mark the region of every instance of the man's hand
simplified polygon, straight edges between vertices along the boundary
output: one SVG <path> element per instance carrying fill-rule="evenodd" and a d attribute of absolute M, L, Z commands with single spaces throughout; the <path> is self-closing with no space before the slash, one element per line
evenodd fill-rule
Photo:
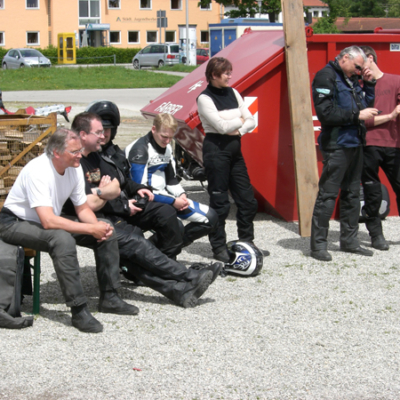
<path fill-rule="evenodd" d="M 371 70 L 367 67 L 364 67 L 362 71 L 362 79 L 365 81 L 372 81 L 373 79 L 373 75 Z"/>
<path fill-rule="evenodd" d="M 390 115 L 390 119 L 393 120 L 397 118 L 397 117 L 400 113 L 400 105 L 397 105 L 395 109 L 394 109 Z"/>
<path fill-rule="evenodd" d="M 130 211 L 130 216 L 132 216 L 136 214 L 137 212 L 141 212 L 143 210 L 140 208 L 135 206 L 134 203 L 136 203 L 136 200 L 132 199 L 130 200 L 128 200 Z"/>
<path fill-rule="evenodd" d="M 180 197 L 176 198 L 173 204 L 174 208 L 175 208 L 180 211 L 181 211 L 189 207 L 189 203 L 185 193 L 182 193 Z"/>
<path fill-rule="evenodd" d="M 378 115 L 378 109 L 374 108 L 366 108 L 362 110 L 361 109 L 359 116 L 359 120 L 367 120 L 377 115 Z"/>
<path fill-rule="evenodd" d="M 107 186 L 111 181 L 111 177 L 107 175 L 104 175 L 101 179 L 98 187 L 101 188 Z"/>
<path fill-rule="evenodd" d="M 111 225 L 103 221 L 99 221 L 93 224 L 92 225 L 92 236 L 93 236 L 100 242 L 107 240 L 112 234 L 114 229 Z"/>
<path fill-rule="evenodd" d="M 146 194 L 148 197 L 148 201 L 153 201 L 154 199 L 154 194 L 148 189 L 142 188 L 144 189 L 140 189 L 136 192 L 142 197 L 144 197 Z"/>

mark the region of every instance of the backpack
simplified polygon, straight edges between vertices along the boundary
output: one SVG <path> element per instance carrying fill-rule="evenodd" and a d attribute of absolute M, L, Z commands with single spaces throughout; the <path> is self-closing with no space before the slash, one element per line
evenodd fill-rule
<path fill-rule="evenodd" d="M 0 328 L 19 329 L 33 325 L 33 317 L 21 317 L 20 308 L 22 297 L 22 288 L 24 269 L 24 249 L 20 246 L 10 245 L 0 240 L 0 252 L 1 256 L 0 263 Z"/>

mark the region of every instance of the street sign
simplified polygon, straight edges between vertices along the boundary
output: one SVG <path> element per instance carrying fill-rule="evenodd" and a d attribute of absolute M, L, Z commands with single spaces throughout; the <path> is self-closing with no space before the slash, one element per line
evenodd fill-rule
<path fill-rule="evenodd" d="M 168 19 L 164 17 L 160 18 L 157 18 L 157 28 L 166 28 L 168 27 L 168 23 L 167 21 Z"/>

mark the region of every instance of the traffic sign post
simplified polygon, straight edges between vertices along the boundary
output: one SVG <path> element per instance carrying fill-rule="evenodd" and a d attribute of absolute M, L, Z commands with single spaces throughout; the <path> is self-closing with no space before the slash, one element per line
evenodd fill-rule
<path fill-rule="evenodd" d="M 161 28 L 164 28 L 164 34 L 165 32 L 165 28 L 169 27 L 168 26 L 168 24 L 166 16 L 166 11 L 164 10 L 158 10 L 157 13 L 157 28 L 161 29 L 160 30 L 160 37 L 159 41 L 160 45 L 162 43 L 162 39 Z"/>

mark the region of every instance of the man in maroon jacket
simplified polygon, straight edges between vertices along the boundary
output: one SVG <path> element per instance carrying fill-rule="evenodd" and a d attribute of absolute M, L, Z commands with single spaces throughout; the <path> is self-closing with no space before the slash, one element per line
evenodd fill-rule
<path fill-rule="evenodd" d="M 367 215 L 366 224 L 371 240 L 372 247 L 379 250 L 388 250 L 389 246 L 383 235 L 382 224 L 379 215 L 379 210 L 382 199 L 381 183 L 378 174 L 380 166 L 384 171 L 396 195 L 398 208 L 400 212 L 400 120 L 398 116 L 400 112 L 400 76 L 384 73 L 378 68 L 376 52 L 369 46 L 360 46 L 368 58 L 363 68 L 369 68 L 377 82 L 375 88 L 375 107 L 382 112 L 378 115 L 365 121 L 367 129 L 366 144 L 364 151 L 364 164 L 362 176 L 362 182 L 364 189 L 365 204 L 364 209 Z"/>

